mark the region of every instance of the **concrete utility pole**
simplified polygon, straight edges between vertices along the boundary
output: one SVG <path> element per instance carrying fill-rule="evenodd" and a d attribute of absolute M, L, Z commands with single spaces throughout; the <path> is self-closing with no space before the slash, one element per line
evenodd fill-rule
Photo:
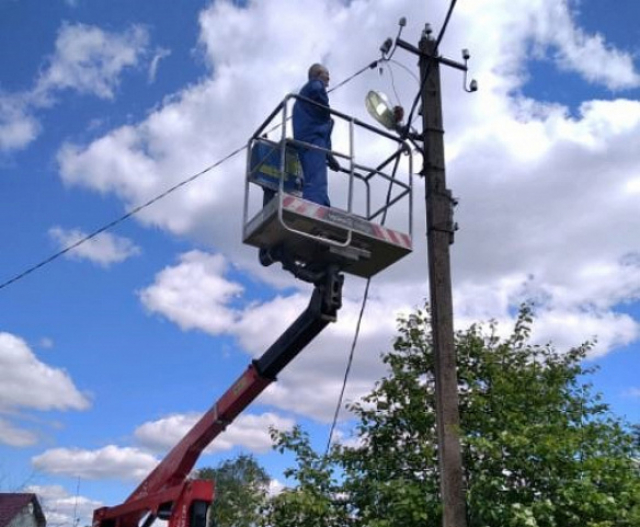
<path fill-rule="evenodd" d="M 424 175 L 425 179 L 430 295 L 433 341 L 435 357 L 435 380 L 439 462 L 443 505 L 443 527 L 466 527 L 467 523 L 459 430 L 460 422 L 453 321 L 452 293 L 449 246 L 453 241 L 455 226 L 453 220 L 454 201 L 450 190 L 446 187 L 442 113 L 439 62 L 435 56 L 435 42 L 427 32 L 419 42 L 420 63 L 424 153 Z"/>
<path fill-rule="evenodd" d="M 436 412 L 440 479 L 443 508 L 443 527 L 467 527 L 465 497 L 460 440 L 460 427 L 456 355 L 454 343 L 452 295 L 449 246 L 453 243 L 455 227 L 453 219 L 454 200 L 446 186 L 440 76 L 440 63 L 467 72 L 468 51 L 463 51 L 464 65 L 437 55 L 436 43 L 427 25 L 417 48 L 401 39 L 395 40 L 398 46 L 419 56 L 423 126 L 422 136 L 424 164 L 422 173 L 425 177 L 429 275 L 433 341 L 435 362 Z M 465 91 L 471 92 L 477 89 L 474 80 L 471 87 Z"/>

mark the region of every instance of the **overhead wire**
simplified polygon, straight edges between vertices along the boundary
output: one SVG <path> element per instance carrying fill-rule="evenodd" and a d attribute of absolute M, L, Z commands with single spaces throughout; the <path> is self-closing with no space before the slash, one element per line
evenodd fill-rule
<path fill-rule="evenodd" d="M 238 148 L 206 168 L 171 187 L 144 203 L 130 210 L 118 218 L 101 227 L 59 251 L 8 280 L 0 284 L 0 290 L 21 279 L 48 264 L 81 245 L 119 224 L 138 213 L 201 176 L 219 166 L 247 148 L 245 144 L 245 146 Z"/>
<path fill-rule="evenodd" d="M 366 283 L 362 304 L 356 325 L 356 328 L 349 355 L 341 389 L 331 425 L 324 456 L 327 457 L 329 453 L 333 436 L 341 408 L 355 352 L 365 308 L 368 298 L 369 291 L 371 280 L 370 276 Z M 394 167 L 392 171 L 392 178 L 389 182 L 389 186 L 387 190 L 386 203 L 388 205 L 391 199 L 392 188 L 396 173 L 399 166 L 400 156 L 395 159 Z M 388 209 L 385 209 L 380 225 L 385 225 Z"/>
<path fill-rule="evenodd" d="M 386 61 L 392 63 L 400 67 L 406 71 L 409 75 L 413 77 L 417 84 L 420 84 L 420 81 L 416 74 L 412 71 L 405 65 L 403 63 L 392 58 L 390 58 Z"/>
<path fill-rule="evenodd" d="M 327 94 L 331 93 L 344 85 L 366 71 L 366 70 L 375 68 L 380 62 L 380 60 L 375 60 L 365 66 L 349 77 L 327 91 Z M 264 133 L 267 135 L 273 132 L 283 126 L 281 122 L 271 128 Z M 287 122 L 291 120 L 293 116 L 289 115 L 286 120 Z"/>
<path fill-rule="evenodd" d="M 336 90 L 366 71 L 367 69 L 371 69 L 375 68 L 378 64 L 380 60 L 375 60 L 359 70 L 358 71 L 329 90 L 327 90 L 327 93 L 330 93 Z"/>
<path fill-rule="evenodd" d="M 406 66 L 400 62 L 390 57 L 384 60 L 388 63 L 391 78 L 392 88 L 400 106 L 403 106 L 398 95 L 395 84 L 395 80 L 393 70 L 391 64 L 397 65 L 402 68 L 414 79 L 416 83 L 420 86 L 420 81 L 418 77 Z M 418 116 L 417 115 L 412 118 L 411 122 L 407 122 L 407 126 L 411 127 Z"/>
<path fill-rule="evenodd" d="M 330 450 L 333 437 L 339 416 L 351 369 L 362 322 L 364 311 L 367 303 L 371 277 L 367 278 L 367 279 L 361 307 L 356 326 L 354 337 L 350 351 L 344 375 L 341 389 L 337 404 L 335 409 L 333 418 L 329 433 L 324 456 L 327 457 Z"/>
<path fill-rule="evenodd" d="M 395 80 L 395 76 L 392 64 L 397 66 L 403 69 L 414 79 L 416 83 L 420 86 L 420 81 L 416 75 L 406 66 L 400 62 L 394 59 L 390 56 L 378 61 L 387 65 L 390 77 L 392 90 L 397 101 L 398 105 L 403 106 L 402 101 L 397 89 Z M 380 66 L 381 75 L 383 70 L 383 66 Z"/>
<path fill-rule="evenodd" d="M 451 0 L 445 19 L 437 37 L 436 42 L 436 49 L 437 49 L 443 38 L 447 28 L 454 9 L 457 2 L 457 0 Z"/>
<path fill-rule="evenodd" d="M 334 413 L 328 436 L 324 457 L 328 456 L 342 405 L 351 368 L 360 331 L 361 324 L 368 298 L 369 290 L 372 278 L 368 278 L 366 284 L 361 307 L 356 326 L 356 328 L 350 351 L 340 392 Z M 416 78 L 414 74 L 403 65 L 392 59 L 392 57 L 397 47 L 397 43 L 403 28 L 405 24 L 401 23 L 393 47 L 384 49 L 384 44 L 381 49 L 382 57 L 377 61 L 372 62 L 368 67 L 373 68 L 380 64 L 380 74 L 382 74 L 383 68 L 383 64 L 387 63 L 391 79 L 392 89 L 399 105 L 401 104 L 400 97 L 395 85 L 395 80 L 391 66 L 391 62 L 399 64 L 410 72 L 414 78 Z M 386 199 L 387 206 L 390 200 L 393 182 L 390 181 Z M 398 168 L 399 159 L 398 157 L 393 170 L 393 178 Z M 386 218 L 386 209 L 381 223 L 384 225 Z"/>
<path fill-rule="evenodd" d="M 458 0 L 451 0 L 449 7 L 446 14 L 445 19 L 437 37 L 434 48 L 434 56 L 436 56 L 441 42 L 445 34 L 454 9 Z M 409 123 L 413 123 L 413 116 L 428 78 L 432 62 L 428 62 L 426 71 L 422 80 L 420 88 L 414 99 L 407 121 Z"/>
<path fill-rule="evenodd" d="M 369 289 L 371 278 L 368 278 L 358 319 L 356 329 L 347 364 L 339 398 L 330 429 L 324 457 L 328 456 L 336 426 L 351 368 L 355 349 L 359 335 L 361 323 L 368 297 Z M 434 52 L 436 53 L 445 33 L 457 0 L 451 0 L 446 16 L 437 38 Z M 428 68 L 412 106 L 407 122 L 409 122 L 408 131 L 413 120 L 413 114 L 425 85 L 431 63 L 429 63 Z M 375 67 L 378 62 L 390 61 L 397 44 L 389 56 L 373 63 L 371 67 Z M 387 195 L 387 204 L 390 199 L 392 181 L 390 184 Z M 392 75 L 392 86 L 397 99 L 399 99 L 398 95 L 396 91 Z M 393 173 L 397 170 L 399 159 L 396 162 Z M 383 224 L 386 217 L 386 211 L 383 220 Z"/>
<path fill-rule="evenodd" d="M 391 78 L 391 82 L 392 90 L 395 96 L 397 102 L 401 107 L 401 99 L 399 95 L 396 87 L 394 74 L 393 72 L 393 68 L 391 67 L 391 63 L 389 63 L 388 66 L 388 70 Z"/>
<path fill-rule="evenodd" d="M 184 186 L 221 165 L 241 152 L 247 149 L 247 144 L 237 148 L 225 156 L 199 172 L 183 180 L 144 203 L 130 210 L 118 218 L 106 224 L 62 249 L 3 282 L 0 285 L 1 290 L 22 279 L 66 254 L 103 233 L 113 228 L 119 224 L 169 195 Z M 352 80 L 369 69 L 375 68 L 379 62 L 377 60 L 370 63 L 328 91 L 334 91 Z M 281 126 L 281 123 L 269 131 L 269 133 Z"/>

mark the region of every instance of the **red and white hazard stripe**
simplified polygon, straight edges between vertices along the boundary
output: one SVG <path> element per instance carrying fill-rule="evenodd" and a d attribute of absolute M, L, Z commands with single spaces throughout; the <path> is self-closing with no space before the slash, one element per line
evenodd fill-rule
<path fill-rule="evenodd" d="M 372 224 L 377 238 L 378 238 L 393 244 L 404 247 L 410 250 L 412 249 L 411 237 L 404 233 L 401 233 L 381 226 L 376 224 Z"/>
<path fill-rule="evenodd" d="M 283 196 L 283 207 L 290 211 L 310 217 L 321 219 L 327 216 L 328 208 L 306 200 L 289 195 Z M 374 223 L 370 223 L 377 238 L 392 244 L 403 247 L 412 251 L 412 244 L 411 237 L 407 234 L 390 229 L 384 227 Z"/>
<path fill-rule="evenodd" d="M 327 208 L 312 202 L 308 201 L 289 195 L 283 197 L 283 205 L 287 210 L 308 216 L 320 219 L 324 218 L 327 212 Z"/>

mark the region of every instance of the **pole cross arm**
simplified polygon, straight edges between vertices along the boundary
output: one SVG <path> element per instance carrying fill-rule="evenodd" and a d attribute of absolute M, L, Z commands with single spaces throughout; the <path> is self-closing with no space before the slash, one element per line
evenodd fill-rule
<path fill-rule="evenodd" d="M 396 42 L 397 46 L 406 50 L 420 57 L 426 58 L 430 60 L 435 60 L 440 63 L 451 67 L 458 70 L 466 72 L 468 69 L 467 65 L 452 60 L 438 55 L 434 55 L 430 53 L 424 52 L 415 46 L 401 39 L 397 39 Z"/>

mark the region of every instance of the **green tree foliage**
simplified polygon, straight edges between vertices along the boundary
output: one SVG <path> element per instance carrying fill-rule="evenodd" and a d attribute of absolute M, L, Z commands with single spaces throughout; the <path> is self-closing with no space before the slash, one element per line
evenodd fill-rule
<path fill-rule="evenodd" d="M 257 525 L 267 497 L 270 479 L 265 471 L 252 456 L 242 454 L 234 459 L 225 461 L 216 468 L 202 468 L 197 473 L 197 479 L 212 479 L 215 485 L 214 492 L 214 498 L 211 510 L 211 527 L 252 527 Z"/>
<path fill-rule="evenodd" d="M 456 335 L 460 400 L 461 431 L 470 527 L 640 527 L 640 473 L 637 462 L 640 453 L 632 431 L 612 413 L 587 380 L 593 369 L 583 365 L 591 343 L 560 353 L 552 345 L 541 346 L 530 344 L 531 311 L 523 306 L 511 336 L 500 338 L 496 324 L 476 325 Z M 390 373 L 378 382 L 373 392 L 351 407 L 358 420 L 355 432 L 358 446 L 336 446 L 326 459 L 313 452 L 305 435 L 298 429 L 288 433 L 275 433 L 277 448 L 296 452 L 298 466 L 290 472 L 300 484 L 288 493 L 296 498 L 295 516 L 286 498 L 271 503 L 268 517 L 280 520 L 270 525 L 318 526 L 330 523 L 312 521 L 313 516 L 332 515 L 333 526 L 375 527 L 440 525 L 441 519 L 435 410 L 433 354 L 428 310 L 420 310 L 399 321 L 399 332 L 392 351 L 382 355 Z"/>
<path fill-rule="evenodd" d="M 347 513 L 346 501 L 340 497 L 341 488 L 335 473 L 336 465 L 329 459 L 319 455 L 311 448 L 308 434 L 301 431 L 297 426 L 288 433 L 271 432 L 276 442 L 276 449 L 280 452 L 290 451 L 295 453 L 297 466 L 284 472 L 285 477 L 295 479 L 298 484 L 296 488 L 287 489 L 271 499 L 264 511 L 263 525 L 282 527 L 335 527 L 344 524 Z"/>

